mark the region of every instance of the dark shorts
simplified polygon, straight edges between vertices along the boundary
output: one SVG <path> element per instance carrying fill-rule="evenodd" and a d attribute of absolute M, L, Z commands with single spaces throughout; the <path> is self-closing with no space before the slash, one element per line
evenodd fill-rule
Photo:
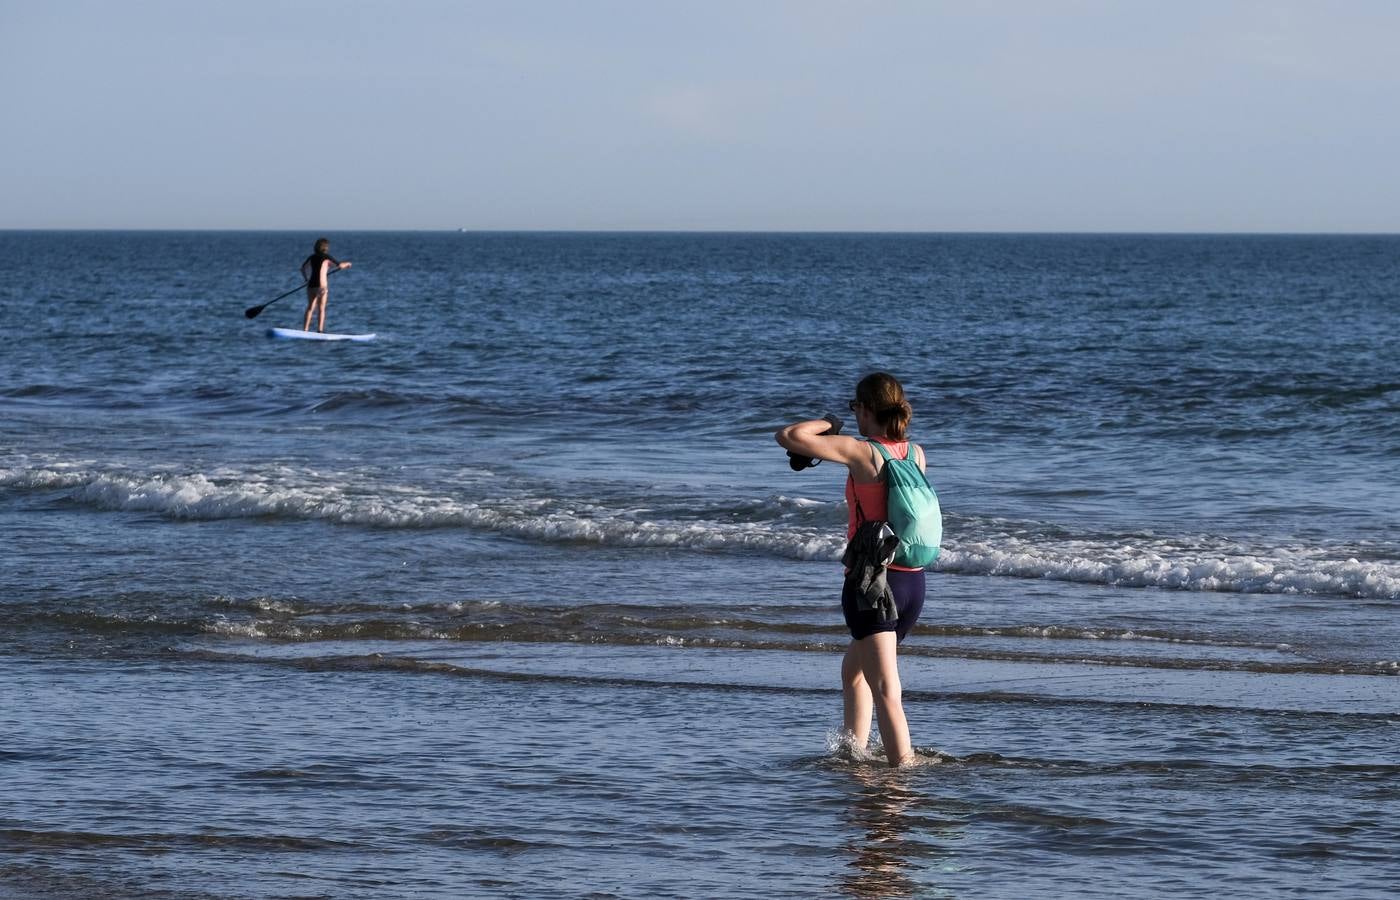
<path fill-rule="evenodd" d="M 910 572 L 886 570 L 887 581 L 893 594 L 898 615 L 897 619 L 882 622 L 874 611 L 858 611 L 856 593 L 851 587 L 843 588 L 841 603 L 844 617 L 853 639 L 859 640 L 876 633 L 894 631 L 898 641 L 902 641 L 913 627 L 922 611 L 925 595 L 925 571 Z"/>

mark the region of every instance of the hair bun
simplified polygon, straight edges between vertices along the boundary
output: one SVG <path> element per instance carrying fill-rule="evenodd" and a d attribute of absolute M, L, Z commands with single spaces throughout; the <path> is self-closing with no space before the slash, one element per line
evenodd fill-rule
<path fill-rule="evenodd" d="M 880 418 L 888 418 L 903 415 L 907 416 L 912 414 L 912 408 L 906 400 L 902 400 L 894 404 L 881 408 L 878 414 Z"/>

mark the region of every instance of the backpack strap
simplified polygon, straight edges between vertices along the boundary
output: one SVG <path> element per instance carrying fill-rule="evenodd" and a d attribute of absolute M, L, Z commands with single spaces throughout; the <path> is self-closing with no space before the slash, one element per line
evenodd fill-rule
<path fill-rule="evenodd" d="M 895 459 L 892 454 L 881 442 L 874 440 L 867 441 L 878 453 L 883 458 L 885 465 Z M 910 441 L 904 460 L 913 460 L 918 466 L 918 458 L 914 455 L 917 449 L 919 457 L 923 456 L 922 448 Z M 858 492 L 854 488 L 854 481 L 852 492 L 856 502 L 857 522 L 862 523 L 867 521 L 860 504 Z M 877 476 L 883 477 L 883 467 L 877 472 Z M 921 466 L 920 471 L 924 471 Z"/>
<path fill-rule="evenodd" d="M 859 493 L 855 489 L 854 481 L 852 494 L 855 498 L 857 517 L 858 524 L 868 521 L 864 513 L 859 500 Z M 887 464 L 892 457 L 888 452 L 878 441 L 870 440 L 866 442 L 879 453 Z M 883 467 L 876 470 L 877 478 L 882 478 L 883 474 Z"/>
<path fill-rule="evenodd" d="M 926 468 L 927 464 L 926 455 L 920 445 L 910 441 L 906 454 L 905 460 L 913 461 L 927 479 Z M 887 463 L 894 459 L 891 452 L 882 444 L 873 440 L 869 442 L 876 448 Z"/>
<path fill-rule="evenodd" d="M 883 457 L 886 463 L 894 459 L 891 452 L 881 443 L 872 439 L 869 443 L 875 447 Z M 916 448 L 922 455 L 922 449 L 912 442 L 908 442 L 909 445 L 906 451 L 906 455 L 903 459 L 908 460 L 913 459 L 917 462 L 915 455 Z"/>
<path fill-rule="evenodd" d="M 870 446 L 877 452 L 873 453 L 871 459 L 877 479 L 882 478 L 883 465 L 889 462 L 890 457 L 881 445 L 874 441 L 869 441 Z M 883 458 L 883 462 L 876 463 Z"/>

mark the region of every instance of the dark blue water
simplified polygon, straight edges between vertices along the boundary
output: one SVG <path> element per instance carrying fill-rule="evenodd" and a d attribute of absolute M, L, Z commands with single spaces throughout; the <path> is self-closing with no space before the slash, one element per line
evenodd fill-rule
<path fill-rule="evenodd" d="M 314 235 L 271 233 L 0 232 L 0 543 L 0 880 L 21 896 L 223 896 L 681 896 L 1384 895 L 1395 879 L 1400 673 L 1400 238 L 1354 237 L 332 233 L 333 253 L 356 264 L 331 280 L 328 329 L 379 334 L 370 345 L 268 341 L 267 325 L 300 326 L 300 297 L 278 301 L 252 322 L 242 312 L 292 288 Z M 780 424 L 844 408 L 858 377 L 878 368 L 904 380 L 947 519 L 923 621 L 901 653 L 907 707 L 922 766 L 895 773 L 832 752 L 843 632 L 836 609 L 845 514 L 837 466 L 793 474 L 770 436 Z"/>

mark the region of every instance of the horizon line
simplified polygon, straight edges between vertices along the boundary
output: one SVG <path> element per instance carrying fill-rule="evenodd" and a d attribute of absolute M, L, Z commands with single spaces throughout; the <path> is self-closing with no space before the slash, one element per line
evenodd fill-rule
<path fill-rule="evenodd" d="M 0 233 L 27 232 L 77 233 L 90 232 L 211 233 L 281 233 L 290 234 L 319 233 L 441 234 L 636 235 L 664 234 L 687 235 L 853 235 L 926 236 L 1208 236 L 1389 237 L 1400 236 L 1400 231 L 1323 230 L 1313 231 L 1270 230 L 1102 230 L 1080 229 L 1051 230 L 1037 229 L 790 229 L 696 228 L 380 228 L 346 227 L 323 229 L 310 228 L 111 226 L 68 226 L 46 227 L 0 226 Z"/>

